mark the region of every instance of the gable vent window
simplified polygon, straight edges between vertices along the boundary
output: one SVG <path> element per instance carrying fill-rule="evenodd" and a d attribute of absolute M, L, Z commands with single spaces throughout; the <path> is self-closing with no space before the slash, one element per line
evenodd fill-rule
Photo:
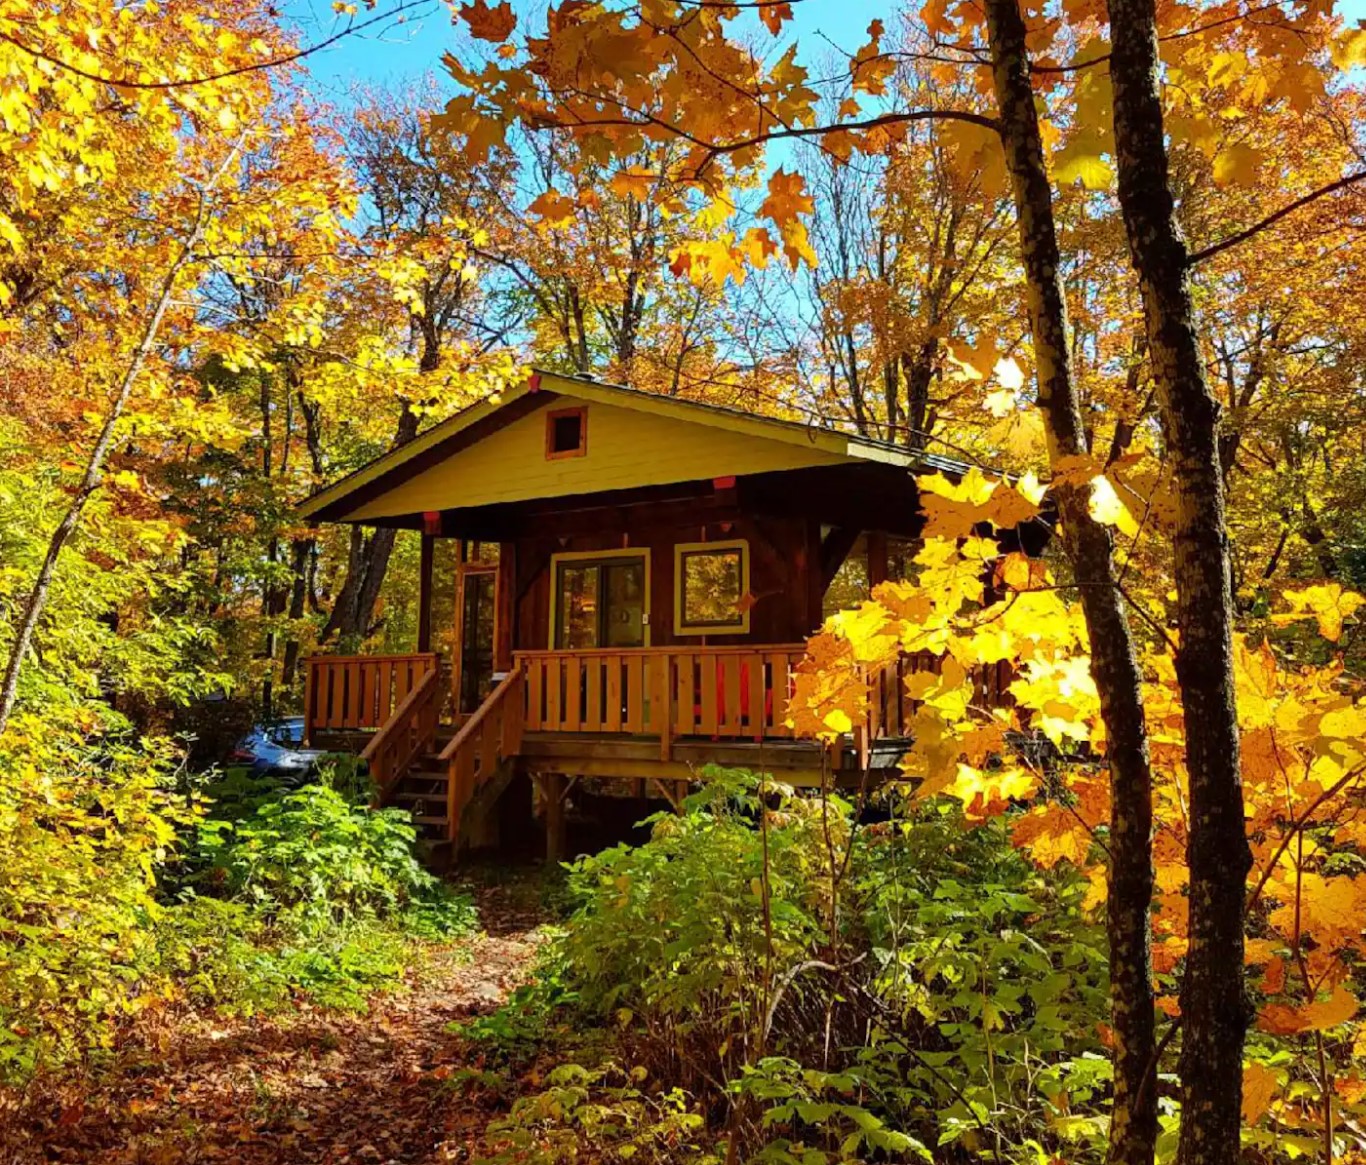
<path fill-rule="evenodd" d="M 548 460 L 584 456 L 587 451 L 587 407 L 577 407 L 565 409 L 553 410 L 547 414 L 546 454 Z"/>

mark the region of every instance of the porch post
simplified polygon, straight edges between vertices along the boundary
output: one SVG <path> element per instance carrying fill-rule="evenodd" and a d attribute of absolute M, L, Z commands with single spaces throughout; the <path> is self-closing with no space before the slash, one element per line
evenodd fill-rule
<path fill-rule="evenodd" d="M 545 803 L 546 862 L 550 864 L 556 864 L 563 860 L 565 847 L 565 807 L 566 777 L 559 773 L 547 773 L 541 775 L 541 786 Z"/>
<path fill-rule="evenodd" d="M 432 625 L 431 611 L 433 588 L 434 547 L 435 540 L 433 535 L 424 532 L 421 536 L 419 578 L 419 606 L 417 640 L 417 651 L 423 653 L 431 651 Z"/>
<path fill-rule="evenodd" d="M 867 563 L 870 588 L 888 580 L 889 563 L 887 533 L 878 531 L 868 531 L 866 537 L 868 562 Z"/>
<path fill-rule="evenodd" d="M 495 586 L 494 657 L 494 670 L 498 672 L 508 672 L 513 667 L 517 582 L 516 542 L 502 542 L 500 546 Z"/>

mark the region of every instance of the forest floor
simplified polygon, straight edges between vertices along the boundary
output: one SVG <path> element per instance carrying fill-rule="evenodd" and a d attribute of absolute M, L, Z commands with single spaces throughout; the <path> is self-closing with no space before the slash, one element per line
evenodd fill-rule
<path fill-rule="evenodd" d="M 238 1020 L 185 1015 L 146 1025 L 112 1070 L 90 1084 L 56 1093 L 9 1138 L 0 1134 L 2 1165 L 51 1165 L 56 1162 L 98 1165 L 197 1165 L 202 1162 L 232 1162 L 236 1165 L 425 1165 L 465 1161 L 490 1120 L 507 1106 L 487 1091 L 455 1088 L 464 1073 L 481 1069 L 478 1050 L 449 1029 L 450 1024 L 492 1011 L 530 974 L 545 919 L 536 882 L 514 877 L 477 888 L 483 935 L 448 947 L 438 947 L 414 971 L 406 989 L 374 1000 L 367 1014 L 354 1015 L 303 1008 L 278 1016 Z"/>

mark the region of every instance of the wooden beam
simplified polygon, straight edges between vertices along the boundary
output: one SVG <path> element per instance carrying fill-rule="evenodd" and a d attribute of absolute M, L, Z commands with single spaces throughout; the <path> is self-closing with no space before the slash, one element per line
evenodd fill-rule
<path fill-rule="evenodd" d="M 867 538 L 868 574 L 870 588 L 888 580 L 889 567 L 888 540 L 886 533 L 879 531 L 868 531 Z"/>
<path fill-rule="evenodd" d="M 820 550 L 820 574 L 822 598 L 862 532 L 857 526 L 836 526 L 829 530 L 821 541 Z"/>
<path fill-rule="evenodd" d="M 516 543 L 503 541 L 500 545 L 495 591 L 494 671 L 508 672 L 513 666 L 514 629 L 518 591 L 516 580 Z"/>

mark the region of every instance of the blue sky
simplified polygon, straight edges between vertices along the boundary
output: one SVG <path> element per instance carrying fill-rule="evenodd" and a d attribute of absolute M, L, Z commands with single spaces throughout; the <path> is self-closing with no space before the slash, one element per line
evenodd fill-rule
<path fill-rule="evenodd" d="M 344 103 L 348 89 L 357 84 L 391 88 L 428 72 L 441 75 L 440 56 L 457 43 L 457 34 L 451 25 L 446 5 L 437 0 L 419 7 L 408 22 L 347 38 L 309 59 L 314 87 L 331 100 Z M 821 36 L 828 37 L 842 48 L 851 51 L 864 42 L 866 27 L 873 18 L 886 16 L 896 7 L 887 0 L 802 0 L 793 4 L 794 17 L 785 30 L 785 38 L 799 37 L 807 57 L 821 57 Z M 338 28 L 330 0 L 288 0 L 284 7 L 287 16 L 299 25 L 306 42 L 319 42 Z M 524 26 L 543 27 L 544 0 L 511 0 Z M 1338 8 L 1348 20 L 1366 20 L 1366 0 L 1339 0 Z M 381 11 L 395 0 L 380 0 Z"/>
<path fill-rule="evenodd" d="M 366 33 L 343 39 L 338 44 L 309 58 L 308 65 L 318 91 L 339 102 L 354 83 L 389 88 L 428 72 L 441 75 L 440 55 L 457 44 L 457 31 L 451 27 L 448 8 L 437 0 L 433 0 L 403 25 L 386 27 L 377 35 Z M 821 57 L 820 35 L 828 37 L 850 52 L 866 42 L 866 28 L 873 18 L 886 16 L 895 7 L 886 0 L 802 0 L 793 4 L 794 19 L 786 26 L 784 40 L 799 36 L 806 54 Z M 306 42 L 318 42 L 338 28 L 330 0 L 288 0 L 284 7 L 285 14 L 299 26 Z M 523 27 L 543 28 L 544 0 L 511 0 Z M 380 11 L 392 4 L 393 0 L 380 0 Z M 1366 0 L 1353 0 L 1365 7 Z"/>

